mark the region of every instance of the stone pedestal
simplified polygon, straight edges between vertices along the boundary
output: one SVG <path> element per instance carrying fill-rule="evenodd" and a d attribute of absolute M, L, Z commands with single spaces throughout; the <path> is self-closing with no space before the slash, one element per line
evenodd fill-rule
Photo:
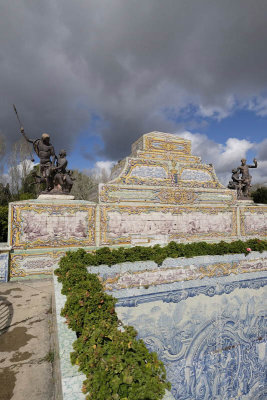
<path fill-rule="evenodd" d="M 60 200 L 58 201 L 67 200 L 74 200 L 75 198 L 74 196 L 67 194 L 51 194 L 47 193 L 49 194 L 41 194 L 38 196 L 38 200 Z"/>

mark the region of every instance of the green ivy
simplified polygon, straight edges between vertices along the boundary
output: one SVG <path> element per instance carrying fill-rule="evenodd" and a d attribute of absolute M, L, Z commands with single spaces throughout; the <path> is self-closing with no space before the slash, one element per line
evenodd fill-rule
<path fill-rule="evenodd" d="M 59 267 L 55 272 L 62 285 L 62 293 L 66 295 L 67 299 L 60 315 L 65 316 L 68 326 L 77 333 L 78 338 L 73 345 L 74 350 L 71 354 L 72 363 L 78 365 L 80 370 L 87 376 L 82 389 L 88 400 L 158 400 L 163 398 L 166 389 L 170 389 L 170 385 L 167 381 L 165 368 L 162 362 L 158 360 L 156 353 L 150 353 L 142 340 L 136 338 L 138 332 L 132 327 L 123 325 L 118 319 L 115 309 L 116 299 L 105 293 L 97 275 L 88 273 L 86 267 L 92 255 L 88 254 L 80 248 L 77 252 L 69 252 L 60 260 Z M 106 249 L 101 249 L 98 254 L 99 263 L 103 263 L 106 256 L 110 257 L 110 252 Z"/>

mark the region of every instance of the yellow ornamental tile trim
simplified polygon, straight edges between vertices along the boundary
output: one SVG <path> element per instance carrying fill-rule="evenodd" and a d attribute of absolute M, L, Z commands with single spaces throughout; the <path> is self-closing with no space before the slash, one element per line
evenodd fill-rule
<path fill-rule="evenodd" d="M 190 155 L 191 153 L 191 142 L 183 139 L 179 139 L 174 136 L 169 139 L 162 139 L 158 137 L 145 137 L 145 149 L 152 151 L 165 152 L 172 152 L 186 154 Z"/>
<path fill-rule="evenodd" d="M 247 261 L 243 260 L 239 262 L 218 263 L 199 267 L 192 265 L 188 265 L 184 267 L 170 268 L 159 268 L 151 270 L 128 272 L 120 274 L 119 273 L 112 277 L 110 277 L 105 280 L 102 279 L 102 283 L 105 289 L 111 291 L 121 289 L 126 289 L 143 286 L 152 286 L 192 280 L 217 277 L 222 276 L 227 276 L 231 274 L 238 274 L 255 272 L 260 271 L 265 271 L 267 268 L 267 260 L 257 259 Z"/>
<path fill-rule="evenodd" d="M 144 151 L 138 150 L 137 152 L 138 158 L 143 159 L 153 159 L 161 161 L 173 161 L 185 163 L 199 163 L 200 161 L 200 157 L 191 155 L 190 156 L 184 155 L 179 153 L 158 151 L 159 152 L 153 151 Z"/>
<path fill-rule="evenodd" d="M 177 204 L 193 204 L 197 197 L 195 193 L 194 192 L 174 190 L 167 189 L 163 189 L 158 195 L 159 198 L 162 203 Z"/>
<path fill-rule="evenodd" d="M 36 254 L 30 254 L 26 253 L 18 254 L 10 254 L 10 277 L 23 277 L 31 275 L 39 274 L 43 274 L 50 275 L 52 272 L 52 270 L 44 270 L 40 268 L 40 263 L 43 258 L 46 267 L 50 268 L 59 261 L 61 257 L 65 255 L 65 252 L 59 251 L 53 251 L 44 253 Z M 23 266 L 23 261 L 27 261 L 27 267 Z M 41 269 L 41 271 L 34 271 L 34 268 L 38 270 Z M 31 272 L 27 271 L 27 268 L 32 271 Z M 47 259 L 50 258 L 50 260 Z"/>

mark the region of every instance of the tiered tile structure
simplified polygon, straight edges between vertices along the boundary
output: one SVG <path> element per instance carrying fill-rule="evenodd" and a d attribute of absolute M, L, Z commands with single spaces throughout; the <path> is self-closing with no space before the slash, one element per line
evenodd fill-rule
<path fill-rule="evenodd" d="M 99 244 L 111 246 L 116 245 L 133 245 L 137 244 L 148 245 L 157 243 L 165 244 L 170 241 L 221 240 L 233 240 L 237 238 L 256 237 L 266 237 L 267 225 L 266 217 L 267 207 L 252 205 L 248 202 L 237 201 L 235 191 L 227 189 L 219 182 L 212 165 L 202 164 L 200 158 L 191 154 L 191 142 L 171 134 L 153 132 L 144 135 L 132 145 L 132 154 L 117 164 L 112 171 L 112 180 L 105 184 L 100 184 L 97 191 L 92 194 L 91 200 L 99 202 L 100 208 L 100 231 Z"/>
<path fill-rule="evenodd" d="M 266 238 L 267 224 L 267 206 L 256 205 L 251 202 L 237 201 L 235 191 L 227 189 L 218 181 L 213 166 L 202 164 L 200 158 L 191 154 L 191 141 L 167 133 L 153 132 L 144 135 L 132 145 L 132 153 L 113 168 L 111 181 L 105 184 L 100 184 L 97 189 L 91 193 L 90 201 L 64 200 L 36 200 L 10 203 L 9 230 L 9 244 L 12 248 L 11 259 L 11 277 L 33 275 L 51 272 L 51 268 L 66 250 L 83 247 L 89 251 L 102 246 L 124 246 L 166 244 L 171 241 L 183 242 L 204 240 L 211 241 L 245 239 L 251 237 Z"/>

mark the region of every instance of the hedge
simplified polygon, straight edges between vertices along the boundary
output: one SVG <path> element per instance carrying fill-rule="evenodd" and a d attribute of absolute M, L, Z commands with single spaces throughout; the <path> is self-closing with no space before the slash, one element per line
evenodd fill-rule
<path fill-rule="evenodd" d="M 85 259 L 87 265 L 97 266 L 103 264 L 111 266 L 115 264 L 124 262 L 147 261 L 152 260 L 161 265 L 164 260 L 169 257 L 172 258 L 184 257 L 188 258 L 203 255 L 218 255 L 240 253 L 248 254 L 247 248 L 249 248 L 253 251 L 260 251 L 267 250 L 267 241 L 256 239 L 251 239 L 245 242 L 240 240 L 228 243 L 223 241 L 216 243 L 198 242 L 183 244 L 181 243 L 171 242 L 167 245 L 163 247 L 156 245 L 152 247 L 147 247 L 137 246 L 130 248 L 121 247 L 117 249 L 111 249 L 108 247 L 104 247 L 97 250 L 95 252 L 86 254 Z"/>
<path fill-rule="evenodd" d="M 267 241 L 252 239 L 245 242 L 239 241 L 231 242 L 209 243 L 203 242 L 184 244 L 172 242 L 165 246 L 122 248 L 116 249 L 102 248 L 90 254 L 81 249 L 75 252 L 69 252 L 60 260 L 59 268 L 54 271 L 62 285 L 62 293 L 68 298 L 60 314 L 65 317 L 69 328 L 75 331 L 78 338 L 73 344 L 74 352 L 71 353 L 71 363 L 79 366 L 79 370 L 85 374 L 86 378 L 82 389 L 88 400 L 159 400 L 163 398 L 166 389 L 170 389 L 170 385 L 167 381 L 165 368 L 163 364 L 158 358 L 156 353 L 150 353 L 142 340 L 138 339 L 136 330 L 132 327 L 123 325 L 117 316 L 115 309 L 116 299 L 104 292 L 102 285 L 97 275 L 88 273 L 86 266 L 106 264 L 111 265 L 121 262 L 132 261 L 153 260 L 159 264 L 167 257 L 192 257 L 202 255 L 218 255 L 236 253 L 243 253 L 247 254 L 251 251 L 262 251 L 267 250 Z"/>
<path fill-rule="evenodd" d="M 142 340 L 136 338 L 137 332 L 133 327 L 124 325 L 119 320 L 115 311 L 116 299 L 104 292 L 101 284 L 96 274 L 87 273 L 88 254 L 81 249 L 76 252 L 69 252 L 60 260 L 59 267 L 55 272 L 63 286 L 62 293 L 67 296 L 67 300 L 61 313 L 66 319 L 68 326 L 77 333 L 78 338 L 73 344 L 74 352 L 71 353 L 71 363 L 79 366 L 79 370 L 87 376 L 82 389 L 86 395 L 86 399 L 103 400 L 158 400 L 163 398 L 166 389 L 170 389 L 170 385 L 166 380 L 166 373 L 164 365 L 158 358 L 156 353 L 150 353 Z"/>

